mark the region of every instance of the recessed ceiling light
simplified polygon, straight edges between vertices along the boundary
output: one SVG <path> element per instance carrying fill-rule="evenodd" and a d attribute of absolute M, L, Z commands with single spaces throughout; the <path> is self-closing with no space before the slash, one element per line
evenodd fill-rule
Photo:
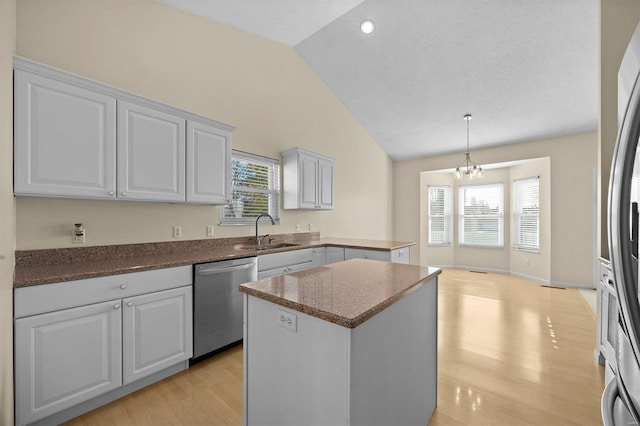
<path fill-rule="evenodd" d="M 366 34 L 369 34 L 373 32 L 375 28 L 375 25 L 372 19 L 366 19 L 361 22 L 360 27 L 361 31 Z"/>

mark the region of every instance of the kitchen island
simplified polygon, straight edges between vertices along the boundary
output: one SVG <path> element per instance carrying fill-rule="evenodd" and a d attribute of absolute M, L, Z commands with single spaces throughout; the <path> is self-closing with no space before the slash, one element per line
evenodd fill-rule
<path fill-rule="evenodd" d="M 381 424 L 426 425 L 437 403 L 437 277 L 441 271 L 435 268 L 359 259 L 347 261 L 241 285 L 244 295 L 244 421 L 245 425 L 260 424 L 296 425 L 304 424 L 369 425 Z"/>

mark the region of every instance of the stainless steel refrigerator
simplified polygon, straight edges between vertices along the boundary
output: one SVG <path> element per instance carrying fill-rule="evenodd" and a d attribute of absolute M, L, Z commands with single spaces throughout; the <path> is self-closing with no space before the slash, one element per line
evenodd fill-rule
<path fill-rule="evenodd" d="M 618 135 L 613 159 L 609 190 L 608 216 L 609 238 L 609 247 L 614 280 L 618 301 L 617 346 L 616 358 L 617 370 L 614 378 L 607 383 L 602 398 L 602 415 L 605 426 L 618 425 L 640 425 L 640 305 L 638 293 L 638 190 L 640 179 L 640 164 L 638 153 L 638 142 L 640 135 L 640 24 L 636 29 L 622 61 L 618 76 Z"/>

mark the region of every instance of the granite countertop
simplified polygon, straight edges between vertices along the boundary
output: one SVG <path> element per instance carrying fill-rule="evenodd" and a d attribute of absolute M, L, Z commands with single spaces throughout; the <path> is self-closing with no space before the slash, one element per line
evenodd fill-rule
<path fill-rule="evenodd" d="M 159 243 L 131 244 L 116 246 L 100 246 L 73 248 L 17 251 L 14 279 L 14 288 L 51 283 L 77 280 L 133 272 L 255 256 L 271 253 L 318 247 L 333 246 L 359 248 L 374 250 L 389 250 L 416 245 L 412 242 L 385 241 L 341 238 L 320 238 L 318 233 L 274 235 L 274 242 L 293 242 L 294 246 L 262 250 L 258 251 L 239 247 L 253 244 L 253 237 L 247 237 Z"/>
<path fill-rule="evenodd" d="M 348 328 L 354 328 L 418 288 L 428 279 L 435 277 L 442 272 L 437 268 L 360 259 L 352 259 L 346 261 L 240 285 L 240 291 L 268 301 L 336 324 Z"/>

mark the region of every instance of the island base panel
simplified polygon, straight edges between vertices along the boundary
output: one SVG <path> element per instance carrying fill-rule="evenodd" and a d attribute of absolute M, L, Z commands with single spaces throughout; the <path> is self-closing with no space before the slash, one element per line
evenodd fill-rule
<path fill-rule="evenodd" d="M 357 425 L 382 424 L 427 425 L 435 407 L 437 398 L 437 277 L 428 280 L 414 291 L 354 329 L 346 328 L 264 300 L 245 294 L 245 425 L 261 424 L 295 425 L 308 424 Z M 296 316 L 296 332 L 280 325 L 280 311 Z"/>

